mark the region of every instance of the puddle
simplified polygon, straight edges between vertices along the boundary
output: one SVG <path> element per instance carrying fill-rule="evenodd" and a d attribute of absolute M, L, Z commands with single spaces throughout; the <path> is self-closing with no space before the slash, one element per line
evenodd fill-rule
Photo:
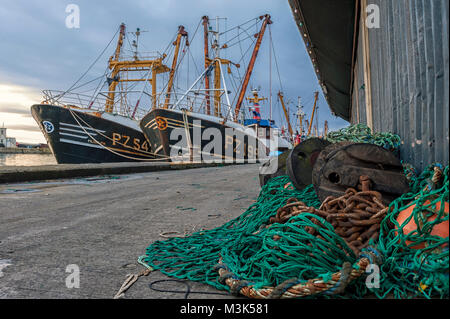
<path fill-rule="evenodd" d="M 190 207 L 177 206 L 176 208 L 183 211 L 189 210 L 194 211 L 198 210 L 196 208 Z"/>
<path fill-rule="evenodd" d="M 132 174 L 134 175 L 111 175 L 97 176 L 82 178 L 67 179 L 61 180 L 39 181 L 33 181 L 25 183 L 17 184 L 11 184 L 9 188 L 0 190 L 0 194 L 10 194 L 27 193 L 40 192 L 42 188 L 46 188 L 55 186 L 70 185 L 87 185 L 100 184 L 121 181 L 128 180 L 132 180 L 139 179 L 143 177 L 142 175 Z"/>
<path fill-rule="evenodd" d="M 38 192 L 41 190 L 31 189 L 7 189 L 0 191 L 0 194 L 8 194 L 25 193 Z"/>
<path fill-rule="evenodd" d="M 76 178 L 64 180 L 51 181 L 39 182 L 40 181 L 35 182 L 31 182 L 24 184 L 18 184 L 23 186 L 28 185 L 61 185 L 84 184 L 90 184 L 105 183 L 118 181 L 139 179 L 142 178 L 142 175 L 136 175 L 110 175 L 96 176 L 81 178 Z"/>

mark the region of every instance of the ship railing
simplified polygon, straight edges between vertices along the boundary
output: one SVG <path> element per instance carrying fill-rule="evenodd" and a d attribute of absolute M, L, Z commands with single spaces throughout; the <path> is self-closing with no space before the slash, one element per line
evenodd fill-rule
<path fill-rule="evenodd" d="M 182 109 L 188 110 L 192 112 L 201 113 L 205 114 L 207 107 L 207 97 L 209 97 L 210 115 L 215 115 L 215 110 L 218 105 L 219 112 L 218 116 L 224 118 L 231 120 L 234 115 L 234 111 L 228 100 L 224 96 L 224 89 L 195 89 L 188 92 L 181 96 L 179 94 L 177 101 L 173 104 L 168 106 L 169 108 Z M 219 91 L 221 97 L 220 102 L 216 104 L 214 96 L 215 91 Z"/>
<path fill-rule="evenodd" d="M 140 60 L 151 60 L 162 59 L 164 55 L 157 51 L 141 51 L 137 53 L 137 59 Z M 126 50 L 125 49 L 126 53 L 122 54 L 120 58 L 120 61 L 133 61 L 136 57 L 136 55 L 134 51 L 130 50 Z"/>
<path fill-rule="evenodd" d="M 80 108 L 85 108 L 95 110 L 104 110 L 108 98 L 109 91 L 101 91 L 94 97 L 91 95 L 80 93 L 69 92 L 54 90 L 47 90 L 43 91 L 44 97 L 43 104 L 49 104 L 63 106 L 68 106 Z M 122 105 L 124 100 L 121 94 L 130 93 L 137 93 L 141 91 L 115 91 L 116 95 L 113 104 L 113 109 L 120 113 L 121 109 L 122 110 L 127 108 Z M 127 103 L 130 104 L 130 109 L 132 104 L 134 109 L 134 105 L 135 104 L 131 103 Z M 143 92 L 144 95 L 150 95 L 146 92 Z M 139 108 L 137 108 L 135 113 L 137 114 Z M 131 116 L 132 112 L 131 110 L 129 115 L 126 116 Z"/>
<path fill-rule="evenodd" d="M 160 106 L 159 100 L 162 95 L 161 91 L 157 93 L 155 97 L 152 96 L 152 94 L 146 91 L 138 90 L 127 90 L 123 91 L 119 90 L 114 90 L 115 95 L 114 106 L 113 108 L 115 113 L 130 117 L 130 118 L 139 119 L 146 115 L 152 107 L 153 103 L 153 99 L 155 99 L 156 107 Z M 98 94 L 106 99 L 105 100 L 109 99 L 108 95 L 111 91 L 100 91 Z M 131 99 L 124 97 L 133 94 L 135 98 Z"/>
<path fill-rule="evenodd" d="M 63 106 L 75 106 L 80 108 L 99 109 L 103 109 L 106 102 L 106 98 L 98 95 L 95 96 L 87 94 L 54 90 L 44 90 L 43 95 L 44 99 L 42 103 Z"/>
<path fill-rule="evenodd" d="M 150 92 L 139 90 L 125 90 L 127 91 L 116 90 L 113 106 L 113 112 L 136 119 L 144 117 L 153 107 L 159 108 L 163 106 L 165 97 L 165 92 L 157 92 L 154 98 Z M 54 90 L 43 90 L 44 99 L 42 103 L 70 107 L 86 108 L 100 111 L 104 111 L 109 92 L 108 90 L 98 92 L 94 97 L 88 94 L 69 92 Z M 186 109 L 192 112 L 202 113 L 206 114 L 206 92 L 203 88 L 192 91 L 185 95 L 180 102 L 181 95 L 172 92 L 173 101 L 167 107 L 171 108 L 182 109 Z M 230 107 L 222 95 L 219 117 L 228 117 L 230 120 L 232 115 L 229 110 Z M 214 89 L 209 89 L 210 109 L 210 114 L 214 115 L 215 106 L 214 97 Z M 135 99 L 124 98 L 124 95 L 134 94 Z"/>

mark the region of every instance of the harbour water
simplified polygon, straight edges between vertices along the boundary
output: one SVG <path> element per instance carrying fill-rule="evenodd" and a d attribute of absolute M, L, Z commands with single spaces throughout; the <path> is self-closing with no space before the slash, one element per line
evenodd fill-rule
<path fill-rule="evenodd" d="M 4 154 L 0 153 L 0 167 L 5 166 L 31 166 L 52 165 L 57 164 L 53 154 Z"/>

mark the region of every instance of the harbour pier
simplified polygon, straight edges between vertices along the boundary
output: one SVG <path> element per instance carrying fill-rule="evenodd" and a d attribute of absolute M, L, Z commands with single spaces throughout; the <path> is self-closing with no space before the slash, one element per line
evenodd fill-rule
<path fill-rule="evenodd" d="M 142 255 L 149 243 L 173 236 L 184 236 L 203 229 L 212 229 L 242 214 L 256 199 L 260 190 L 257 164 L 206 167 L 184 170 L 162 170 L 129 174 L 89 177 L 22 183 L 0 183 L 0 197 L 2 222 L 0 228 L 0 298 L 112 298 L 120 288 L 127 275 L 141 272 L 144 268 L 137 263 L 136 256 Z M 184 298 L 186 287 L 183 283 L 171 281 L 153 285 L 155 289 L 178 290 L 182 293 L 160 292 L 150 289 L 148 285 L 158 280 L 171 279 L 156 271 L 138 281 L 125 293 L 125 298 Z M 188 281 L 192 291 L 200 291 L 206 294 L 192 294 L 188 298 L 236 298 L 231 295 L 209 294 L 221 292 L 208 285 Z M 69 265 L 75 265 L 79 268 L 80 280 L 79 288 L 68 288 L 65 281 L 71 273 Z"/>

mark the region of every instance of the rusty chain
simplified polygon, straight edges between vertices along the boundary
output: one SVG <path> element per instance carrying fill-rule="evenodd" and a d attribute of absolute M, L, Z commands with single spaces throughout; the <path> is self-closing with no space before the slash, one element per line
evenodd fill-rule
<path fill-rule="evenodd" d="M 353 188 L 348 188 L 343 196 L 337 197 L 329 196 L 324 200 L 319 208 L 309 207 L 304 203 L 294 198 L 290 198 L 285 206 L 278 209 L 276 215 L 269 220 L 269 224 L 278 223 L 285 223 L 291 218 L 302 213 L 311 213 L 319 216 L 325 219 L 334 227 L 336 234 L 342 237 L 357 257 L 363 248 L 367 247 L 371 239 L 375 240 L 378 238 L 381 221 L 389 210 L 383 203 L 382 196 L 379 192 L 370 190 L 370 179 L 366 176 L 360 176 L 360 192 Z M 308 227 L 307 231 L 311 234 L 323 239 L 313 227 Z M 310 220 L 316 225 L 320 225 L 319 221 L 314 218 Z"/>

